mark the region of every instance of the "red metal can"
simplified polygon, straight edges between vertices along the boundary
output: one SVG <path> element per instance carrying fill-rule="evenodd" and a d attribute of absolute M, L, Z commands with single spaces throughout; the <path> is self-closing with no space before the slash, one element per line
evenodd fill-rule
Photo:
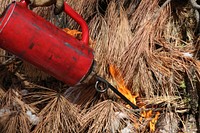
<path fill-rule="evenodd" d="M 93 50 L 88 46 L 89 34 L 88 27 L 86 23 L 79 14 L 76 13 L 70 6 L 65 3 L 64 6 L 64 11 L 76 21 L 81 25 L 82 31 L 82 40 L 78 40 L 70 35 L 66 34 L 63 30 L 58 28 L 52 24 L 36 14 L 27 8 L 27 4 L 24 0 L 20 2 L 14 2 L 9 5 L 0 18 L 0 47 L 14 54 L 20 58 L 34 65 L 35 66 L 67 84 L 72 86 L 83 80 L 90 71 L 93 65 Z"/>

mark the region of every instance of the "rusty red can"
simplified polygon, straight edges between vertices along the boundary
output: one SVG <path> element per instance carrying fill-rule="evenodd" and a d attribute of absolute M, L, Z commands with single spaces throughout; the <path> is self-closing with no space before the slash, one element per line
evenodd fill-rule
<path fill-rule="evenodd" d="M 8 51 L 22 59 L 32 64 L 42 70 L 48 73 L 58 79 L 71 86 L 72 86 L 82 81 L 90 72 L 92 68 L 93 64 L 93 50 L 89 47 L 88 43 L 89 37 L 89 32 L 87 24 L 82 17 L 78 14 L 66 3 L 64 5 L 64 11 L 76 21 L 81 26 L 82 30 L 82 40 L 78 40 L 70 35 L 66 34 L 62 29 L 60 29 L 36 14 L 27 8 L 27 2 L 23 1 L 19 2 L 14 2 L 9 5 L 0 18 L 0 47 Z"/>

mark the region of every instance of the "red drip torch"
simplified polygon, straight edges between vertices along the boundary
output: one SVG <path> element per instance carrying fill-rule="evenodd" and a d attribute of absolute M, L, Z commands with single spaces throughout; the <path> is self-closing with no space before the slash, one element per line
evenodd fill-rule
<path fill-rule="evenodd" d="M 14 2 L 9 5 L 0 18 L 0 47 L 16 55 L 22 59 L 34 65 L 40 69 L 46 72 L 69 85 L 74 85 L 83 80 L 89 73 L 93 65 L 93 51 L 88 45 L 89 36 L 89 32 L 87 24 L 80 15 L 75 12 L 67 3 L 64 3 L 64 9 L 65 13 L 71 17 L 81 26 L 82 30 L 82 40 L 78 40 L 71 36 L 67 34 L 63 31 L 41 17 L 34 13 L 28 9 L 28 3 L 24 0 L 20 2 Z"/>
<path fill-rule="evenodd" d="M 66 3 L 64 3 L 64 9 L 65 13 L 71 17 L 81 26 L 82 30 L 82 40 L 78 40 L 70 35 L 66 34 L 65 32 L 31 11 L 27 8 L 29 1 L 27 0 L 21 0 L 21 2 L 12 2 L 3 13 L 0 17 L 0 47 L 14 54 L 24 60 L 34 65 L 40 69 L 48 73 L 58 79 L 71 86 L 73 86 L 82 81 L 88 81 L 83 79 L 90 79 L 94 74 L 96 78 L 96 82 L 95 87 L 98 92 L 105 92 L 109 88 L 113 91 L 119 96 L 133 108 L 139 108 L 132 103 L 122 94 L 108 82 L 104 79 L 96 75 L 94 69 L 93 71 L 94 61 L 93 50 L 88 46 L 89 34 L 88 28 L 87 24 L 82 17 L 78 14 Z"/>

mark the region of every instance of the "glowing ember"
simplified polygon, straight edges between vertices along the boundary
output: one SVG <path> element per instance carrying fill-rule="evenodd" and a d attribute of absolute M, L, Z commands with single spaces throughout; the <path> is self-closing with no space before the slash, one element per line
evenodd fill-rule
<path fill-rule="evenodd" d="M 117 85 L 117 87 L 120 92 L 121 93 L 134 104 L 136 105 L 136 99 L 139 95 L 138 94 L 134 95 L 132 95 L 130 90 L 128 90 L 128 89 L 125 85 L 124 81 L 121 74 L 113 65 L 109 65 L 109 70 L 111 74 L 111 75 L 114 79 Z"/>

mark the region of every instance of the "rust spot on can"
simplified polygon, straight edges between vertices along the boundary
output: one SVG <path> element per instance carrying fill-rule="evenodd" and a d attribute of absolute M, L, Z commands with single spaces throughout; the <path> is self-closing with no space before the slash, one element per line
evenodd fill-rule
<path fill-rule="evenodd" d="M 48 59 L 49 60 L 51 60 L 53 56 L 52 54 Z"/>
<path fill-rule="evenodd" d="M 77 59 L 76 57 L 72 57 L 72 58 L 76 63 Z"/>
<path fill-rule="evenodd" d="M 32 42 L 29 46 L 29 49 L 33 49 L 33 48 L 35 44 L 33 43 Z"/>

